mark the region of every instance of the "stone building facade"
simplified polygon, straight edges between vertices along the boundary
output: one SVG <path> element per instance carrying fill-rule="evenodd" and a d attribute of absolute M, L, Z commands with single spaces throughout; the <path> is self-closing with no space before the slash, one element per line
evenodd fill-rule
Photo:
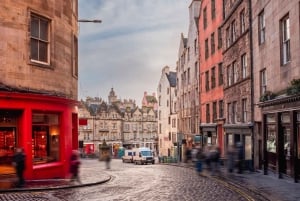
<path fill-rule="evenodd" d="M 253 57 L 254 97 L 254 116 L 257 126 L 255 140 L 255 155 L 259 157 L 254 161 L 257 168 L 264 168 L 266 175 L 269 170 L 275 171 L 281 179 L 284 174 L 294 177 L 295 181 L 299 181 L 300 171 L 300 90 L 299 84 L 300 74 L 300 34 L 299 15 L 300 3 L 298 0 L 282 1 L 278 0 L 272 1 L 262 1 L 252 0 L 253 38 Z"/>
<path fill-rule="evenodd" d="M 5 0 L 0 3 L 0 35 L 1 39 L 0 52 L 0 73 L 1 77 L 0 88 L 0 151 L 5 160 L 1 161 L 0 165 L 13 169 L 11 161 L 13 152 L 16 147 L 22 147 L 26 155 L 26 162 L 25 179 L 63 178 L 67 177 L 69 170 L 68 162 L 72 149 L 78 149 L 78 134 L 77 97 L 78 91 L 77 87 L 78 79 L 78 15 L 77 0 L 68 0 L 64 1 L 54 0 L 41 1 L 37 0 L 13 1 Z"/>
<path fill-rule="evenodd" d="M 220 147 L 223 154 L 224 136 L 223 128 L 224 122 L 224 111 L 223 88 L 223 75 L 222 40 L 221 25 L 223 21 L 223 9 L 222 4 L 217 3 L 217 1 L 203 0 L 201 2 L 199 24 L 199 45 L 200 79 L 200 111 L 201 116 L 200 121 L 201 141 L 201 145 L 216 145 Z"/>
<path fill-rule="evenodd" d="M 194 142 L 196 136 L 199 135 L 199 110 L 199 58 L 198 35 L 198 31 L 197 22 L 199 17 L 200 5 L 201 1 L 193 0 L 189 7 L 189 21 L 188 36 L 189 37 L 185 38 L 182 33 L 181 35 L 178 53 L 178 57 L 176 69 L 177 75 L 177 100 L 178 122 L 178 131 L 179 139 L 186 139 L 183 141 L 188 143 L 186 144 L 191 147 Z"/>
<path fill-rule="evenodd" d="M 238 142 L 242 143 L 244 150 L 244 159 L 250 162 L 248 165 L 250 168 L 253 157 L 253 107 L 252 67 L 251 35 L 251 22 L 250 18 L 251 14 L 250 0 L 231 0 L 229 1 L 225 1 L 224 6 L 224 18 L 222 27 L 223 49 L 224 88 L 225 122 L 224 126 L 225 138 L 225 147 L 231 144 L 235 146 Z"/>
<path fill-rule="evenodd" d="M 120 157 L 119 151 L 121 147 L 128 149 L 142 147 L 147 147 L 157 153 L 157 112 L 151 107 L 138 108 L 133 100 L 125 100 L 123 101 L 117 98 L 115 91 L 112 88 L 108 96 L 109 104 L 100 98 L 90 98 L 85 101 L 82 101 L 81 108 L 79 111 L 79 122 L 84 122 L 80 127 L 79 138 L 81 142 L 83 155 L 99 155 L 99 146 L 103 145 L 104 140 L 109 147 L 113 157 Z"/>
<path fill-rule="evenodd" d="M 177 124 L 176 101 L 176 72 L 170 71 L 170 66 L 165 66 L 162 70 L 157 92 L 158 96 L 158 136 L 159 156 L 167 156 L 178 157 L 177 132 Z"/>

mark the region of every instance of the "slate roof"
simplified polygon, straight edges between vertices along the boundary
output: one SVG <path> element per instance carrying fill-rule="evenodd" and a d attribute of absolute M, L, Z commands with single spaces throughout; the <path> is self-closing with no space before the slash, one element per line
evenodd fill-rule
<path fill-rule="evenodd" d="M 176 79 L 177 75 L 176 72 L 169 72 L 169 74 L 166 74 L 167 77 L 171 87 L 176 87 L 176 81 L 177 77 Z"/>

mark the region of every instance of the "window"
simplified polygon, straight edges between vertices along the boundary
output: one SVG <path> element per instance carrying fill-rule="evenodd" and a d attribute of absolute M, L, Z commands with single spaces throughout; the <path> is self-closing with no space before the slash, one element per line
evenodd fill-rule
<path fill-rule="evenodd" d="M 30 54 L 31 61 L 40 63 L 45 64 L 49 64 L 49 20 L 44 18 L 37 15 L 32 14 L 31 16 L 30 33 L 30 42 L 31 56 Z"/>
<path fill-rule="evenodd" d="M 232 103 L 232 120 L 231 121 L 232 123 L 236 123 L 237 115 L 236 116 L 237 108 L 237 102 L 236 101 Z"/>
<path fill-rule="evenodd" d="M 215 0 L 211 0 L 211 15 L 212 19 L 215 19 L 216 15 L 216 9 L 215 4 Z"/>
<path fill-rule="evenodd" d="M 194 74 L 196 80 L 198 77 L 198 62 L 195 62 L 195 68 L 194 66 L 195 70 L 195 73 Z"/>
<path fill-rule="evenodd" d="M 287 64 L 290 60 L 290 27 L 289 16 L 287 15 L 282 19 L 280 23 L 281 23 L 281 55 L 282 65 Z"/>
<path fill-rule="evenodd" d="M 228 48 L 231 44 L 231 37 L 230 32 L 230 28 L 229 26 L 226 30 L 226 48 Z"/>
<path fill-rule="evenodd" d="M 215 73 L 215 67 L 212 67 L 211 72 L 211 87 L 212 89 L 215 88 L 216 84 Z"/>
<path fill-rule="evenodd" d="M 227 68 L 227 86 L 231 86 L 233 83 L 233 76 L 232 78 L 233 74 L 232 72 L 232 68 L 233 67 L 229 66 Z"/>
<path fill-rule="evenodd" d="M 236 35 L 236 24 L 235 19 L 231 24 L 231 38 L 233 43 L 235 41 L 237 36 Z"/>
<path fill-rule="evenodd" d="M 213 102 L 213 122 L 216 122 L 217 116 L 217 102 Z"/>
<path fill-rule="evenodd" d="M 205 42 L 205 58 L 206 60 L 209 56 L 209 50 L 208 43 L 208 39 L 206 39 Z"/>
<path fill-rule="evenodd" d="M 197 43 L 197 39 L 195 39 L 194 42 L 194 54 L 197 55 L 197 50 L 198 46 Z"/>
<path fill-rule="evenodd" d="M 191 60 L 190 59 L 190 48 L 188 46 L 187 51 L 187 61 Z"/>
<path fill-rule="evenodd" d="M 73 76 L 77 78 L 78 76 L 78 40 L 76 36 L 73 36 L 73 41 L 72 56 L 72 63 L 73 69 L 72 67 L 73 75 Z"/>
<path fill-rule="evenodd" d="M 242 71 L 242 78 L 246 78 L 247 76 L 247 59 L 246 54 L 243 54 L 241 58 L 241 63 L 242 67 L 241 65 Z"/>
<path fill-rule="evenodd" d="M 210 105 L 208 104 L 206 104 L 206 123 L 209 123 L 210 121 Z"/>
<path fill-rule="evenodd" d="M 258 32 L 259 38 L 259 44 L 263 44 L 265 41 L 265 20 L 264 11 L 263 11 L 259 14 L 258 18 L 258 22 L 259 20 L 258 25 L 259 26 L 258 28 L 259 34 Z"/>
<path fill-rule="evenodd" d="M 223 118 L 224 114 L 224 104 L 223 100 L 220 100 L 219 103 L 219 118 Z"/>
<path fill-rule="evenodd" d="M 203 10 L 203 24 L 205 30 L 207 26 L 207 9 L 206 6 Z"/>
<path fill-rule="evenodd" d="M 238 70 L 237 63 L 235 60 L 232 65 L 233 80 L 233 83 L 237 83 L 238 79 Z"/>
<path fill-rule="evenodd" d="M 188 80 L 188 84 L 190 84 L 190 68 L 189 67 L 187 73 L 188 75 L 187 76 L 189 77 L 187 78 Z"/>
<path fill-rule="evenodd" d="M 222 48 L 222 34 L 220 26 L 218 29 L 218 49 Z"/>
<path fill-rule="evenodd" d="M 206 91 L 209 91 L 209 71 L 206 71 L 205 74 L 205 87 Z"/>
<path fill-rule="evenodd" d="M 247 122 L 247 99 L 242 99 L 242 122 L 245 122 L 243 123 Z"/>
<path fill-rule="evenodd" d="M 219 85 L 222 85 L 223 83 L 223 67 L 222 63 L 219 63 L 218 66 L 218 81 Z"/>
<path fill-rule="evenodd" d="M 59 160 L 59 151 L 60 133 L 59 114 L 53 114 L 33 112 L 32 117 L 32 145 L 33 163 L 36 164 L 54 162 Z"/>
<path fill-rule="evenodd" d="M 211 54 L 214 54 L 215 52 L 215 38 L 214 40 L 215 36 L 214 38 L 214 33 L 212 33 L 211 36 Z"/>
<path fill-rule="evenodd" d="M 228 123 L 232 123 L 231 121 L 232 117 L 231 119 L 232 114 L 232 110 L 231 103 L 228 103 L 227 106 L 227 117 Z"/>
<path fill-rule="evenodd" d="M 240 14 L 240 27 L 241 33 L 242 35 L 245 31 L 245 10 L 243 9 Z"/>
<path fill-rule="evenodd" d="M 266 71 L 266 69 L 262 69 L 264 70 L 260 71 L 260 92 L 262 96 L 265 92 L 266 92 L 267 88 Z"/>

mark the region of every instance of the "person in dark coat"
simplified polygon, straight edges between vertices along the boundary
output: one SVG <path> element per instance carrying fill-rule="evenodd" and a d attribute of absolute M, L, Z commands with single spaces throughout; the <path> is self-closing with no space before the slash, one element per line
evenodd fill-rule
<path fill-rule="evenodd" d="M 25 183 L 24 176 L 23 176 L 25 168 L 25 154 L 23 149 L 21 148 L 17 148 L 15 153 L 13 157 L 13 165 L 15 166 L 16 172 L 18 179 L 17 187 L 23 187 Z"/>
<path fill-rule="evenodd" d="M 81 163 L 79 159 L 79 152 L 77 150 L 73 150 L 71 155 L 70 162 L 70 169 L 71 177 L 71 181 L 76 181 L 80 183 L 81 183 L 79 176 L 79 167 Z"/>

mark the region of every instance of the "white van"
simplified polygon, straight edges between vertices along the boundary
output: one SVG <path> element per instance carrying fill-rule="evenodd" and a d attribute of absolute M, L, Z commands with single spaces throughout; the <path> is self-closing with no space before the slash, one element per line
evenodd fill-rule
<path fill-rule="evenodd" d="M 142 148 L 137 148 L 133 149 L 133 163 L 138 164 L 146 164 L 150 163 L 154 164 L 155 162 L 155 158 L 154 160 L 153 152 L 148 148 L 144 147 Z"/>
<path fill-rule="evenodd" d="M 134 154 L 133 150 L 125 150 L 124 155 L 123 157 L 122 155 L 122 159 L 123 163 L 128 162 L 133 163 L 133 154 Z"/>

